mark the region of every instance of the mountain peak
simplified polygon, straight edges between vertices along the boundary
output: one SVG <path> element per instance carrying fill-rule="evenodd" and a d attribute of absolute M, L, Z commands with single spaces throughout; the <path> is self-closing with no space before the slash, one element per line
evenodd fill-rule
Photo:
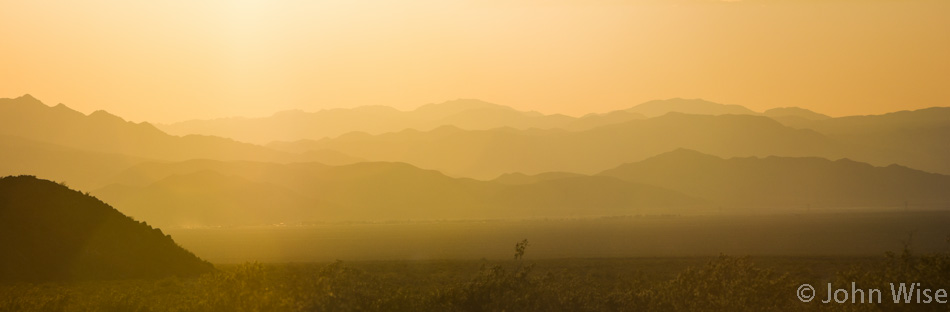
<path fill-rule="evenodd" d="M 86 116 L 80 112 L 76 111 L 62 103 L 59 103 L 51 108 L 52 110 L 53 111 L 61 115 L 68 115 L 80 117 Z"/>
<path fill-rule="evenodd" d="M 712 115 L 737 114 L 750 115 L 758 115 L 760 114 L 739 105 L 733 105 L 721 104 L 701 99 L 694 99 L 672 98 L 665 100 L 654 100 L 643 103 L 626 110 L 627 112 L 638 113 L 650 117 L 657 117 L 672 112 L 676 112 L 689 114 Z"/>
<path fill-rule="evenodd" d="M 818 120 L 829 119 L 832 117 L 822 114 L 806 109 L 798 107 L 779 107 L 777 108 L 773 108 L 765 111 L 764 114 L 769 117 L 777 117 L 792 116 L 799 117 L 810 120 Z"/>
<path fill-rule="evenodd" d="M 464 99 L 460 98 L 458 99 L 446 101 L 438 104 L 428 104 L 430 105 L 453 106 L 457 106 L 473 108 L 503 107 L 507 107 L 501 105 L 492 103 L 478 99 Z"/>
<path fill-rule="evenodd" d="M 273 114 L 273 116 L 278 117 L 296 116 L 308 114 L 303 110 L 301 109 L 290 109 L 288 110 L 279 111 Z M 245 117 L 237 117 L 242 119 Z"/>
<path fill-rule="evenodd" d="M 677 149 L 664 153 L 662 153 L 647 159 L 646 161 L 654 159 L 674 159 L 678 160 L 695 159 L 693 160 L 702 159 L 715 159 L 722 160 L 722 158 L 712 155 L 700 152 L 692 149 L 684 148 L 677 148 Z"/>
<path fill-rule="evenodd" d="M 30 94 L 25 94 L 21 96 L 16 98 L 16 100 L 25 101 L 30 101 L 34 102 L 41 103 L 41 102 Z"/>
<path fill-rule="evenodd" d="M 33 96 L 29 94 L 25 94 L 21 96 L 13 99 L 12 99 L 11 103 L 17 103 L 13 105 L 25 107 L 37 107 L 41 106 L 45 108 L 47 106 Z"/>
<path fill-rule="evenodd" d="M 30 115 L 39 114 L 44 114 L 50 111 L 51 107 L 45 104 L 31 95 L 29 93 L 16 98 L 4 98 L 0 99 L 0 110 L 4 110 L 0 114 L 7 115 L 1 117 L 14 118 L 25 118 L 19 114 L 26 114 Z M 15 116 L 21 116 L 19 117 L 13 117 Z"/>
<path fill-rule="evenodd" d="M 395 108 L 383 105 L 368 105 L 366 106 L 362 106 L 351 109 L 354 111 L 365 113 L 378 114 L 386 114 L 398 112 L 400 111 Z"/>
<path fill-rule="evenodd" d="M 115 121 L 125 122 L 125 120 L 104 110 L 97 110 L 87 116 L 91 117 L 90 118 Z"/>
<path fill-rule="evenodd" d="M 467 110 L 484 109 L 496 109 L 513 110 L 515 109 L 505 106 L 491 103 L 476 99 L 458 99 L 435 104 L 428 104 L 418 107 L 415 112 L 420 113 L 433 114 L 443 116 L 453 115 Z"/>

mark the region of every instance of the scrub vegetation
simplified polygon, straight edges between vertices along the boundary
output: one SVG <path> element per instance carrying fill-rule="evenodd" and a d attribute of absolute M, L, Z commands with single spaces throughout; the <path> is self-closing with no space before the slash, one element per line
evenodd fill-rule
<path fill-rule="evenodd" d="M 885 257 L 863 258 L 784 258 L 719 256 L 713 258 L 569 259 L 532 261 L 525 258 L 528 241 L 516 244 L 514 259 L 502 261 L 400 261 L 262 264 L 220 265 L 216 271 L 192 278 L 172 277 L 156 280 L 124 280 L 63 283 L 11 283 L 0 285 L 0 311 L 804 311 L 946 311 L 948 304 L 892 304 L 887 296 L 882 304 L 823 304 L 821 291 L 815 301 L 803 303 L 796 298 L 795 289 L 802 283 L 821 285 L 830 282 L 840 285 L 854 281 L 862 285 L 880 287 L 889 282 L 917 281 L 931 288 L 947 288 L 950 284 L 950 252 L 916 255 L 908 249 L 899 254 L 889 253 Z"/>

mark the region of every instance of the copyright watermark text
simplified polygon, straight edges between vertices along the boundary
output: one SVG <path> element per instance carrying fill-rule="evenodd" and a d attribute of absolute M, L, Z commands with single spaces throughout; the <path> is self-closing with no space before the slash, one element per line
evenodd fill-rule
<path fill-rule="evenodd" d="M 948 293 L 946 289 L 925 287 L 918 283 L 889 283 L 889 289 L 882 290 L 877 288 L 859 288 L 854 281 L 848 288 L 835 287 L 830 283 L 823 289 L 819 290 L 809 284 L 801 284 L 796 291 L 797 298 L 803 302 L 811 302 L 821 295 L 818 302 L 823 303 L 881 303 L 886 300 L 895 303 L 948 303 Z"/>

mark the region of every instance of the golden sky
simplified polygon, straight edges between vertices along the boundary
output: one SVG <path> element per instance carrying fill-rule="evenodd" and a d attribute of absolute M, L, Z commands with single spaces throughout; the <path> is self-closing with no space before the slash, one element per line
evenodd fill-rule
<path fill-rule="evenodd" d="M 459 98 L 476 98 L 521 109 L 575 115 L 625 108 L 649 100 L 677 97 L 700 98 L 728 104 L 740 104 L 759 111 L 778 106 L 800 106 L 831 115 L 867 114 L 950 104 L 950 1 L 846 0 L 770 0 L 722 1 L 700 0 L 553 0 L 390 1 L 376 0 L 246 1 L 57 1 L 6 1 L 0 5 L 0 97 L 15 97 L 29 93 L 49 104 L 62 103 L 87 113 L 101 108 L 134 121 L 174 122 L 187 119 L 234 116 L 264 116 L 280 110 L 388 105 L 403 109 Z"/>

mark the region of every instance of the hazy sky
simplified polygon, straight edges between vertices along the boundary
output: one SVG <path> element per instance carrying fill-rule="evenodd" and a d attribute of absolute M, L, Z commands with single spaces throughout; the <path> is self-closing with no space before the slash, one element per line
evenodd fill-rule
<path fill-rule="evenodd" d="M 575 115 L 625 108 L 648 100 L 676 97 L 699 98 L 761 110 L 781 106 L 800 106 L 832 115 L 876 113 L 950 104 L 950 1 L 844 0 L 760 1 L 560 0 L 384 1 L 380 0 L 242 1 L 39 1 L 6 1 L 0 5 L 0 97 L 14 97 L 29 93 L 49 104 L 62 103 L 87 113 L 101 108 L 131 120 L 165 122 L 196 118 L 235 116 L 264 116 L 286 108 L 307 110 L 377 104 L 405 108 L 459 98 L 475 98 L 528 110 Z"/>

